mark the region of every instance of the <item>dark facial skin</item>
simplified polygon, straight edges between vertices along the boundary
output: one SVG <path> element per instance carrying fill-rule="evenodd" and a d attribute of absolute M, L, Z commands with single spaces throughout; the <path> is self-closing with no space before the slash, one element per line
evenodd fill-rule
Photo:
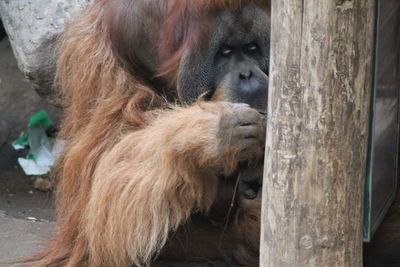
<path fill-rule="evenodd" d="M 212 32 L 206 48 L 201 45 L 185 52 L 181 60 L 178 84 L 178 94 L 183 102 L 194 102 L 198 96 L 206 92 L 209 100 L 248 104 L 259 111 L 266 111 L 268 87 L 269 49 L 269 31 L 270 19 L 267 13 L 252 3 L 235 12 L 229 11 L 222 11 L 216 15 L 211 25 Z"/>
<path fill-rule="evenodd" d="M 228 98 L 233 102 L 247 103 L 252 107 L 261 111 L 265 111 L 266 107 L 267 92 L 268 86 L 268 76 L 259 67 L 260 65 L 259 60 L 262 56 L 260 49 L 256 42 L 249 43 L 223 44 L 216 57 L 215 62 L 216 89 L 213 98 L 222 97 L 224 93 L 226 95 L 222 98 Z M 228 92 L 223 92 L 225 90 Z"/>

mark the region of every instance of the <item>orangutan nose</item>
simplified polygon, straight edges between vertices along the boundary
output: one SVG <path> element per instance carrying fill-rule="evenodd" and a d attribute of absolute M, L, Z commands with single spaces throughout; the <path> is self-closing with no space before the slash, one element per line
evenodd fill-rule
<path fill-rule="evenodd" d="M 236 75 L 237 79 L 233 78 L 232 84 L 233 90 L 235 94 L 235 101 L 248 104 L 252 107 L 257 109 L 261 111 L 266 111 L 267 98 L 268 90 L 268 76 L 258 68 L 253 66 L 242 66 L 242 68 L 238 70 Z"/>
<path fill-rule="evenodd" d="M 249 71 L 243 71 L 239 73 L 239 76 L 241 80 L 249 80 L 251 78 L 252 74 L 251 70 L 247 70 Z"/>

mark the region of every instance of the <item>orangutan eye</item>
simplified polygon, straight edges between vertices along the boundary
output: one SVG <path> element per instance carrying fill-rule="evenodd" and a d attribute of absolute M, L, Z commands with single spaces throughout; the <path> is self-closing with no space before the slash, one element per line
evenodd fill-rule
<path fill-rule="evenodd" d="M 252 43 L 247 46 L 247 50 L 250 52 L 254 52 L 258 50 L 258 48 L 256 44 Z"/>
<path fill-rule="evenodd" d="M 224 56 L 228 56 L 232 54 L 232 49 L 228 47 L 222 47 L 220 53 Z"/>

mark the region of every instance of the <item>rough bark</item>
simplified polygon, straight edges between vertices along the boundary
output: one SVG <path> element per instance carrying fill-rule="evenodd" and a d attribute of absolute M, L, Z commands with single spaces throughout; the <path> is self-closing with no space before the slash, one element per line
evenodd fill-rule
<path fill-rule="evenodd" d="M 364 180 L 366 164 L 370 97 L 371 93 L 375 0 L 332 1 L 310 0 L 272 1 L 271 67 L 263 193 L 263 221 L 261 239 L 261 266 L 362 266 L 362 211 Z"/>

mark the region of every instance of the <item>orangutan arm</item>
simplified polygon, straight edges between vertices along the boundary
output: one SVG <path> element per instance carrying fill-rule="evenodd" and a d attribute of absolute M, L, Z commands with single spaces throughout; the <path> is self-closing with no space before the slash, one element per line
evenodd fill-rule
<path fill-rule="evenodd" d="M 102 157 L 96 169 L 85 218 L 85 229 L 89 244 L 89 263 L 94 265 L 119 266 L 129 266 L 133 263 L 139 266 L 148 264 L 164 245 L 170 231 L 174 231 L 195 211 L 207 211 L 214 200 L 218 183 L 217 174 L 229 174 L 235 170 L 239 162 L 255 159 L 262 153 L 262 148 L 264 132 L 261 121 L 261 117 L 257 112 L 246 105 L 222 103 L 202 103 L 192 107 L 178 108 L 168 111 L 163 111 L 146 127 L 124 136 L 121 141 Z"/>

